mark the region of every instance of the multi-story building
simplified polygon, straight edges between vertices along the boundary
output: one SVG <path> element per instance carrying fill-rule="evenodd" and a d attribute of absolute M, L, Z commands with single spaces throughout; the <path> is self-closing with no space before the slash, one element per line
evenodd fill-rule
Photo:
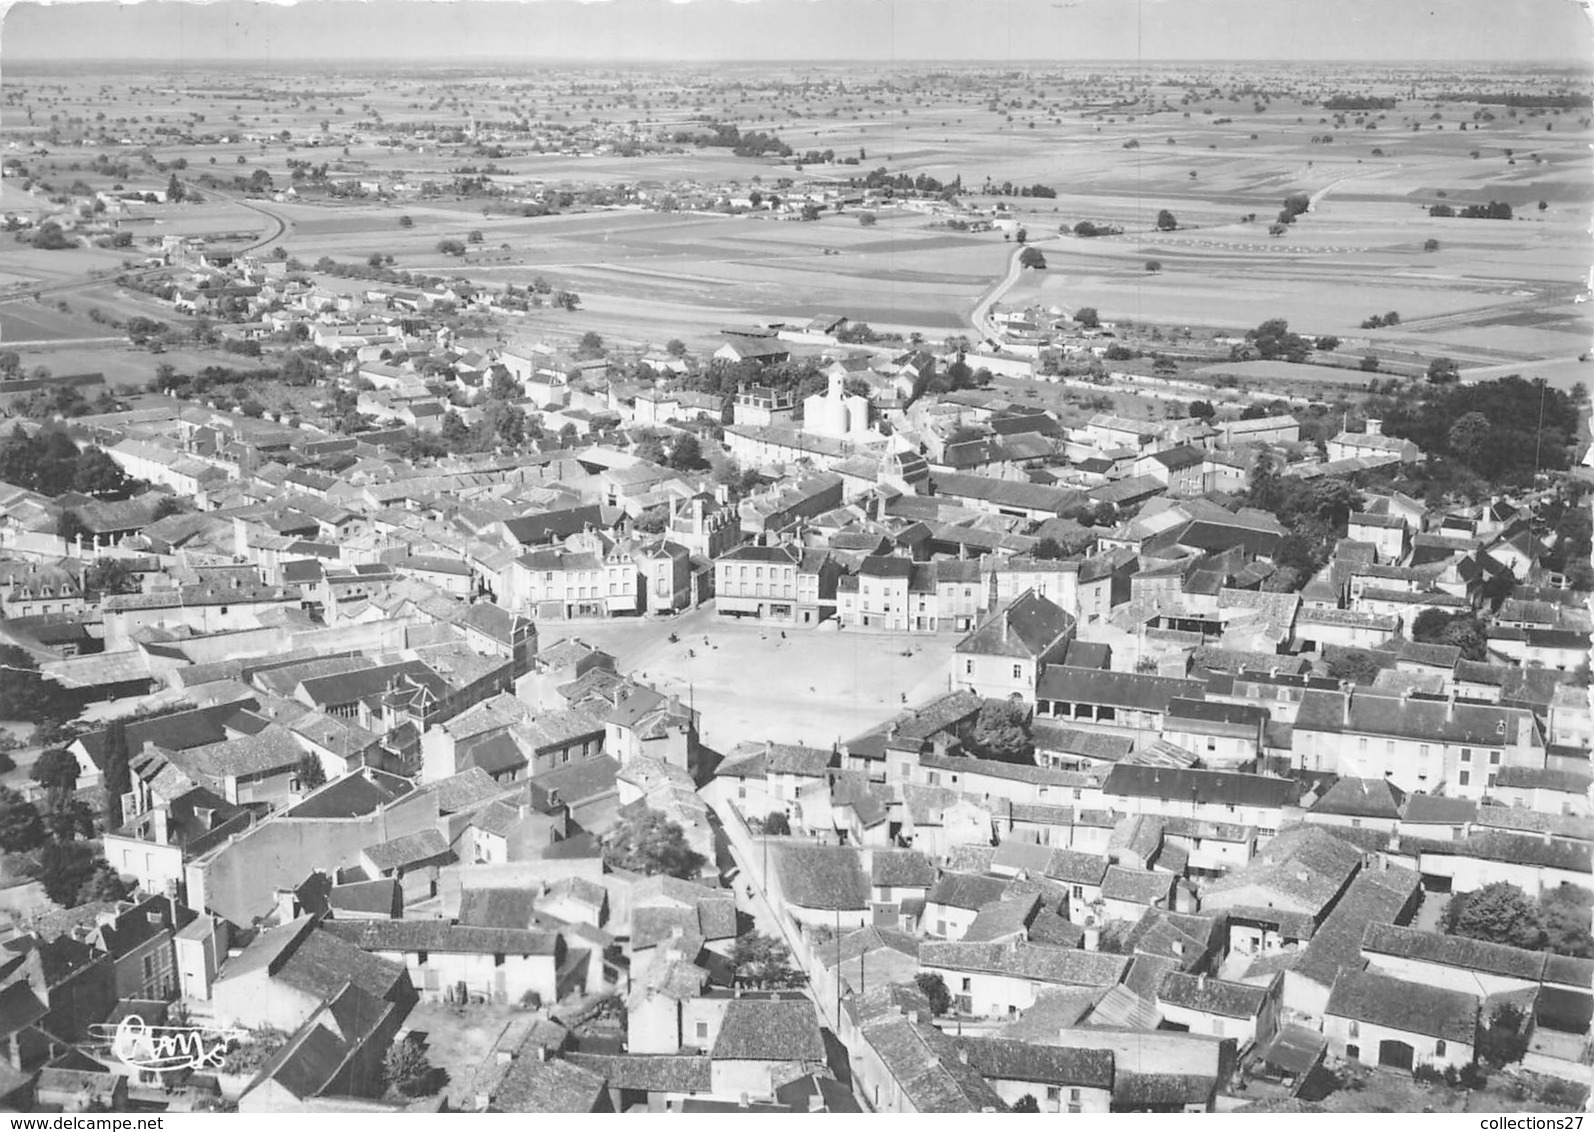
<path fill-rule="evenodd" d="M 1503 766 L 1545 767 L 1547 751 L 1534 714 L 1528 709 L 1403 695 L 1397 696 L 1309 689 L 1304 691 L 1294 728 L 1294 751 L 1297 769 L 1363 778 L 1385 778 L 1407 792 L 1441 792 L 1454 797 L 1481 798 L 1491 790 Z"/>

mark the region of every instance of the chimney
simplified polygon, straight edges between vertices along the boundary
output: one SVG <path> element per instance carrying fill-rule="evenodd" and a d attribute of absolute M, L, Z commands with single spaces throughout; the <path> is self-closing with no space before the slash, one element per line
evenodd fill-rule
<path fill-rule="evenodd" d="M 1198 977 L 1198 990 L 1204 992 L 1206 988 L 1207 978 L 1206 974 L 1200 974 Z"/>
<path fill-rule="evenodd" d="M 164 806 L 157 806 L 152 812 L 152 830 L 155 843 L 164 846 L 170 844 L 168 822 L 168 814 Z"/>
<path fill-rule="evenodd" d="M 275 892 L 275 907 L 280 924 L 287 924 L 295 918 L 297 910 L 296 893 L 291 889 L 278 888 Z"/>
<path fill-rule="evenodd" d="M 509 1065 L 513 1060 L 513 1051 L 501 1048 L 495 1051 L 495 1059 L 498 1065 Z"/>
<path fill-rule="evenodd" d="M 823 1094 L 817 1090 L 808 1097 L 808 1112 L 815 1113 L 826 1111 Z"/>
<path fill-rule="evenodd" d="M 1446 715 L 1446 723 L 1454 722 L 1454 712 L 1456 701 L 1456 689 L 1452 686 L 1449 690 L 1447 698 Z"/>
<path fill-rule="evenodd" d="M 1366 421 L 1366 435 L 1371 436 L 1378 436 L 1382 435 L 1382 423 L 1381 419 L 1375 418 L 1368 418 Z"/>

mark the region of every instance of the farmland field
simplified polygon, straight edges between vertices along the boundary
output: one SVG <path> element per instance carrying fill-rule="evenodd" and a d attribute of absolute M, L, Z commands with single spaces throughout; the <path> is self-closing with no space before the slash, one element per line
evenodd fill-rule
<path fill-rule="evenodd" d="M 1593 332 L 1580 299 L 1586 286 L 1589 116 L 1571 107 L 1511 109 L 1446 93 L 1514 82 L 1524 89 L 1582 81 L 1580 73 L 1257 66 L 1244 72 L 1170 64 L 1136 72 L 1112 66 L 1013 73 L 897 67 L 875 74 L 837 65 L 805 72 L 800 91 L 765 69 L 736 65 L 661 73 L 644 101 L 629 72 L 452 68 L 340 72 L 314 66 L 227 71 L 7 69 L 0 128 L 23 148 L 27 193 L 10 176 L 0 198 L 6 210 L 42 216 L 54 206 L 38 186 L 162 190 L 177 171 L 203 202 L 130 205 L 116 223 L 135 232 L 132 248 L 16 249 L 6 276 L 58 287 L 144 254 L 165 236 L 204 235 L 221 247 L 254 245 L 309 265 L 390 257 L 393 270 L 453 276 L 495 287 L 544 279 L 581 297 L 575 312 L 545 308 L 502 320 L 500 338 L 568 340 L 588 331 L 637 348 L 677 338 L 709 348 L 723 326 L 837 314 L 934 339 L 969 331 L 972 309 L 1008 269 L 1013 233 L 949 230 L 949 212 L 989 215 L 998 204 L 1045 254 L 1047 269 L 1022 273 L 1003 306 L 1096 307 L 1103 318 L 1232 334 L 1277 316 L 1302 333 L 1339 336 L 1349 349 L 1454 356 L 1467 368 L 1507 367 L 1573 382 Z M 734 122 L 784 139 L 793 156 L 743 156 L 679 140 L 701 121 Z M 942 199 L 839 204 L 874 169 L 951 186 Z M 9 339 L 89 337 L 81 318 L 4 303 L 0 331 Z M 789 220 L 733 200 L 829 192 L 818 221 Z M 72 150 L 29 107 L 77 122 L 114 107 L 101 133 Z M 1509 202 L 1510 221 L 1430 217 L 1429 206 Z M 1390 95 L 1391 104 L 1371 111 L 1326 109 L 1326 95 L 1347 89 Z M 1286 194 L 1309 194 L 1312 209 L 1278 236 L 1268 229 Z M 1082 221 L 1121 226 L 1122 234 L 1080 239 L 1071 230 Z M 1400 326 L 1363 331 L 1368 316 L 1398 310 Z M 337 195 L 299 192 L 320 177 L 344 187 Z M 321 279 L 334 290 L 359 292 L 359 279 Z M 1177 230 L 1157 230 L 1162 209 L 1175 214 Z M 466 243 L 466 255 L 443 254 L 443 240 Z"/>

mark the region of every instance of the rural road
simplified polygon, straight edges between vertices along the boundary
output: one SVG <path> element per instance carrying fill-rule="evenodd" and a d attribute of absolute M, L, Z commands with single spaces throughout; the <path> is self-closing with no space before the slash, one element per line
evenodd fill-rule
<path fill-rule="evenodd" d="M 1026 244 L 1015 248 L 1010 260 L 1009 268 L 1004 278 L 993 286 L 980 301 L 973 310 L 970 317 L 971 324 L 982 339 L 993 339 L 997 337 L 995 326 L 989 320 L 989 315 L 992 308 L 1016 283 L 1023 269 L 1020 260 L 1023 250 L 1030 245 Z"/>
<path fill-rule="evenodd" d="M 252 251 L 266 247 L 285 237 L 293 228 L 292 222 L 286 218 L 255 202 L 215 188 L 192 186 L 185 182 L 185 187 L 191 188 L 197 193 L 208 193 L 218 198 L 263 216 L 272 222 L 275 227 L 270 233 L 242 247 L 239 251 Z"/>

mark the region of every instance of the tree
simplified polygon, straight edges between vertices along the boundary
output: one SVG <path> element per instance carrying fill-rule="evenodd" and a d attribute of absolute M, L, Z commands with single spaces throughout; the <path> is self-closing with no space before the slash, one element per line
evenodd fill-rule
<path fill-rule="evenodd" d="M 1039 1113 L 1040 1109 L 1037 1100 L 1033 1094 L 1026 1093 L 1013 1104 L 1011 1111 L 1015 1113 Z"/>
<path fill-rule="evenodd" d="M 449 1081 L 445 1070 L 432 1066 L 419 1040 L 413 1035 L 406 1035 L 402 1040 L 393 1042 L 386 1051 L 383 1062 L 383 1078 L 388 1088 L 406 1097 L 435 1096 Z"/>
<path fill-rule="evenodd" d="M 1066 552 L 1060 543 L 1054 538 L 1048 536 L 1041 539 L 1030 551 L 1031 557 L 1041 560 L 1058 560 L 1066 557 Z"/>
<path fill-rule="evenodd" d="M 687 433 L 677 437 L 668 458 L 668 467 L 680 471 L 693 471 L 708 467 L 708 462 L 702 455 L 700 443 L 695 435 Z"/>
<path fill-rule="evenodd" d="M 1155 259 L 1146 261 L 1145 266 L 1146 273 L 1160 273 L 1162 266 L 1161 262 Z"/>
<path fill-rule="evenodd" d="M 20 355 L 14 351 L 0 351 L 0 378 L 13 379 L 21 375 L 21 362 Z"/>
<path fill-rule="evenodd" d="M 733 948 L 732 959 L 735 982 L 741 986 L 764 990 L 776 990 L 800 987 L 806 980 L 805 976 L 792 965 L 790 949 L 777 939 L 754 930 L 738 937 Z"/>
<path fill-rule="evenodd" d="M 1370 373 L 1377 372 L 1380 367 L 1380 360 L 1375 356 L 1370 354 L 1363 356 L 1359 364 L 1361 371 Z"/>
<path fill-rule="evenodd" d="M 765 835 L 772 836 L 786 836 L 792 834 L 788 816 L 783 811 L 771 811 L 764 820 L 762 830 Z"/>
<path fill-rule="evenodd" d="M 484 240 L 484 236 L 481 230 L 477 229 L 473 229 L 468 233 L 467 238 L 468 242 L 474 244 L 481 244 Z"/>
<path fill-rule="evenodd" d="M 1503 1003 L 1495 1008 L 1488 1020 L 1487 1026 L 1480 1031 L 1476 1054 L 1492 1068 L 1499 1069 L 1506 1065 L 1521 1061 L 1528 1048 L 1529 1039 L 1522 1026 L 1525 1018 L 1521 1009 L 1510 1003 Z"/>
<path fill-rule="evenodd" d="M 59 686 L 45 680 L 37 671 L 37 663 L 25 650 L 13 645 L 0 645 L 0 718 L 19 719 L 41 724 L 61 722 L 72 714 L 67 708 Z"/>
<path fill-rule="evenodd" d="M 1157 228 L 1162 231 L 1171 231 L 1177 229 L 1178 223 L 1175 216 L 1170 210 L 1163 209 L 1157 214 L 1156 224 Z"/>
<path fill-rule="evenodd" d="M 1423 248 L 1425 252 L 1434 252 L 1440 249 L 1440 242 L 1434 238 L 1430 238 L 1425 240 Z"/>
<path fill-rule="evenodd" d="M 122 797 L 131 789 L 130 754 L 125 721 L 119 718 L 109 721 L 102 739 L 103 806 L 107 830 L 119 829 L 122 823 Z"/>
<path fill-rule="evenodd" d="M 1591 912 L 1594 908 L 1594 894 L 1587 889 L 1567 884 L 1563 884 L 1556 888 L 1545 892 L 1539 899 L 1547 949 L 1558 954 L 1578 958 L 1594 958 L 1594 940 L 1591 936 Z"/>
<path fill-rule="evenodd" d="M 117 902 L 125 899 L 135 886 L 127 884 L 106 860 L 100 859 L 94 863 L 88 876 L 80 886 L 76 895 L 76 903 L 81 904 L 100 902 Z"/>
<path fill-rule="evenodd" d="M 124 594 L 138 592 L 139 582 L 124 560 L 107 558 L 99 561 L 85 571 L 83 577 L 83 585 L 85 590 L 103 595 Z"/>
<path fill-rule="evenodd" d="M 1019 255 L 1019 262 L 1022 267 L 1037 270 L 1045 270 L 1047 265 L 1044 254 L 1037 248 L 1033 246 L 1025 246 Z"/>
<path fill-rule="evenodd" d="M 50 899 L 63 907 L 74 907 L 81 903 L 81 895 L 86 884 L 93 879 L 100 866 L 107 864 L 96 848 L 86 841 L 49 841 L 39 852 L 38 877 Z"/>
<path fill-rule="evenodd" d="M 915 978 L 915 984 L 920 991 L 924 993 L 929 1002 L 932 1013 L 937 1016 L 942 1016 L 949 1012 L 953 1004 L 952 996 L 942 976 L 935 972 L 920 972 Z"/>
<path fill-rule="evenodd" d="M 496 366 L 493 370 L 488 385 L 488 396 L 492 399 L 506 402 L 514 400 L 521 395 L 521 386 L 507 369 L 501 366 Z"/>
<path fill-rule="evenodd" d="M 166 193 L 167 203 L 179 203 L 184 199 L 185 193 L 182 185 L 174 172 L 169 178 Z"/>
<path fill-rule="evenodd" d="M 465 252 L 465 246 L 463 242 L 454 238 L 446 238 L 439 241 L 436 247 L 437 253 L 453 256 L 462 256 Z"/>
<path fill-rule="evenodd" d="M 877 223 L 877 217 L 874 212 L 860 212 L 857 217 L 860 226 L 871 227 Z"/>
<path fill-rule="evenodd" d="M 1545 936 L 1539 909 L 1520 888 L 1507 882 L 1496 882 L 1468 893 L 1457 894 L 1447 903 L 1440 919 L 1444 933 L 1532 950 L 1543 947 Z"/>
<path fill-rule="evenodd" d="M 327 777 L 324 765 L 319 757 L 315 753 L 307 751 L 295 765 L 294 777 L 298 780 L 300 790 L 306 793 L 310 792 L 325 784 Z"/>
<path fill-rule="evenodd" d="M 44 843 L 46 835 L 45 827 L 37 808 L 17 791 L 0 785 L 0 852 L 11 853 L 21 853 L 30 852 Z"/>
<path fill-rule="evenodd" d="M 470 447 L 471 432 L 461 416 L 451 408 L 443 416 L 438 436 L 446 452 L 455 453 L 466 451 Z"/>
<path fill-rule="evenodd" d="M 1453 359 L 1442 357 L 1433 359 L 1429 364 L 1426 375 L 1429 383 L 1436 384 L 1444 384 L 1456 381 L 1459 376 L 1459 366 Z"/>
<path fill-rule="evenodd" d="M 1328 335 L 1330 336 L 1320 336 L 1316 338 L 1313 344 L 1315 349 L 1321 351 L 1333 351 L 1338 349 L 1342 341 L 1336 336 Z"/>
<path fill-rule="evenodd" d="M 1493 431 L 1493 425 L 1484 414 L 1474 411 L 1465 414 L 1456 420 L 1447 434 L 1447 441 L 1450 451 L 1468 465 L 1475 465 L 1483 458 L 1487 444 Z"/>
<path fill-rule="evenodd" d="M 603 847 L 604 860 L 610 867 L 649 875 L 664 874 L 686 879 L 696 878 L 707 861 L 688 844 L 682 827 L 655 810 L 645 809 L 638 814 L 622 821 L 611 832 Z"/>
<path fill-rule="evenodd" d="M 1336 653 L 1326 664 L 1327 674 L 1337 680 L 1349 680 L 1359 684 L 1372 684 L 1381 670 L 1376 658 L 1367 650 L 1357 649 L 1345 649 Z"/>
<path fill-rule="evenodd" d="M 1029 733 L 1029 714 L 1021 700 L 985 700 L 970 734 L 970 746 L 978 757 L 1008 762 L 1029 763 L 1033 758 L 1033 747 Z"/>
<path fill-rule="evenodd" d="M 1074 314 L 1074 321 L 1086 328 L 1096 328 L 1100 326 L 1100 318 L 1095 307 L 1081 307 Z"/>
<path fill-rule="evenodd" d="M 666 350 L 669 355 L 674 358 L 681 358 L 685 356 L 687 348 L 684 342 L 679 339 L 671 339 L 666 346 Z"/>
<path fill-rule="evenodd" d="M 401 215 L 398 219 L 399 227 L 407 229 L 412 228 L 414 223 L 412 218 L 408 215 Z"/>
<path fill-rule="evenodd" d="M 638 459 L 652 464 L 663 465 L 667 463 L 668 457 L 662 441 L 656 434 L 648 433 L 637 440 L 633 449 L 633 453 Z"/>
<path fill-rule="evenodd" d="M 1197 400 L 1190 403 L 1188 411 L 1191 417 L 1202 420 L 1211 420 L 1216 414 L 1215 406 L 1209 401 Z"/>
<path fill-rule="evenodd" d="M 576 358 L 587 359 L 602 358 L 605 354 L 606 348 L 603 338 L 595 332 L 589 331 L 581 335 L 575 354 Z"/>
<path fill-rule="evenodd" d="M 166 495 L 157 501 L 154 512 L 152 522 L 174 515 L 184 513 L 185 509 L 183 500 L 173 495 Z"/>
<path fill-rule="evenodd" d="M 31 778 L 45 790 L 48 797 L 59 799 L 69 797 L 75 790 L 80 768 L 76 757 L 64 748 L 51 748 L 43 752 L 35 762 L 31 770 Z"/>

